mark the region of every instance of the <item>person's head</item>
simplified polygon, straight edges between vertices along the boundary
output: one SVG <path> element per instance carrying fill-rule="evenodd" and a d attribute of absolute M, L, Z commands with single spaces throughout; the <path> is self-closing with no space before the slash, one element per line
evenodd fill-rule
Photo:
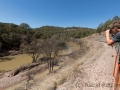
<path fill-rule="evenodd" d="M 113 21 L 115 22 L 111 23 L 109 27 L 110 27 L 110 32 L 111 34 L 115 34 L 119 32 L 120 32 L 120 21 Z"/>

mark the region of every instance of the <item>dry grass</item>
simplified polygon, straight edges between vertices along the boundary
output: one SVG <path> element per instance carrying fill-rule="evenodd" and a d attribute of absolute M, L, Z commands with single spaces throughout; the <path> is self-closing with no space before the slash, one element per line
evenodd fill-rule
<path fill-rule="evenodd" d="M 63 67 L 58 71 L 55 73 L 51 74 L 47 76 L 42 80 L 39 80 L 38 83 L 37 81 L 35 85 L 34 83 L 30 89 L 31 90 L 36 90 L 34 89 L 39 90 L 39 89 L 46 90 L 54 90 L 54 88 L 64 83 L 67 78 L 72 75 L 74 71 L 79 64 L 80 62 L 79 63 L 77 62 L 73 64 L 73 62 L 69 65 L 71 66 L 68 65 L 64 67 Z"/>
<path fill-rule="evenodd" d="M 65 57 L 66 60 L 64 61 L 66 61 L 63 67 L 56 72 L 46 76 L 42 79 L 38 80 L 38 81 L 31 84 L 29 88 L 29 90 L 55 90 L 55 88 L 56 88 L 60 85 L 64 83 L 68 78 L 69 77 L 75 73 L 79 71 L 81 71 L 77 69 L 78 66 L 84 63 L 87 59 L 92 57 L 95 53 L 96 51 L 100 49 L 100 46 L 97 47 L 96 45 L 96 49 L 94 49 L 90 48 L 88 52 L 89 53 L 84 54 L 82 58 L 81 56 L 80 58 L 78 54 L 77 55 L 79 58 L 76 60 L 75 60 L 72 58 L 68 56 Z M 90 42 L 92 43 L 86 43 L 90 46 L 94 43 Z"/>
<path fill-rule="evenodd" d="M 37 79 L 42 79 L 43 78 L 47 75 L 49 75 L 49 71 L 47 70 L 46 70 L 42 72 L 35 75 L 34 74 L 33 80 L 30 80 L 30 84 L 31 83 L 30 85 L 33 83 L 37 81 L 39 80 Z M 23 81 L 13 86 L 6 89 L 7 90 L 26 90 L 24 89 L 25 87 L 26 80 Z M 64 63 L 65 62 L 60 62 L 62 63 L 58 63 L 60 64 L 54 67 L 54 72 L 56 72 Z M 21 76 L 29 75 L 33 75 L 33 74 L 37 72 L 35 71 L 34 73 L 34 69 L 33 71 L 31 71 L 27 73 L 24 75 Z"/>

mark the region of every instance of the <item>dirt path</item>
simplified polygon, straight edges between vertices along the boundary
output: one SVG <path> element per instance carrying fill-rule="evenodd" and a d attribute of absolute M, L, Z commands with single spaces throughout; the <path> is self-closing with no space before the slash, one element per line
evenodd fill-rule
<path fill-rule="evenodd" d="M 81 66 L 78 67 L 78 72 L 77 72 L 72 76 L 63 84 L 56 89 L 57 90 L 113 90 L 113 78 L 112 74 L 113 70 L 113 65 L 112 48 L 109 46 L 105 44 L 107 43 L 102 42 L 98 42 L 103 44 L 103 47 L 100 49 L 104 49 L 101 51 L 99 51 L 95 53 L 95 55 Z M 102 40 L 104 39 L 99 39 L 99 41 Z"/>

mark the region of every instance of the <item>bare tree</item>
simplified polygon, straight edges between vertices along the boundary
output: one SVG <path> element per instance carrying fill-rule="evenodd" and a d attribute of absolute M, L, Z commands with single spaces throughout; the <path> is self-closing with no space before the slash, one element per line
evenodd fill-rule
<path fill-rule="evenodd" d="M 28 52 L 32 57 L 33 61 L 32 59 L 32 62 L 36 62 L 40 54 L 42 49 L 41 44 L 39 40 L 34 40 L 36 41 L 32 41 L 29 46 Z"/>
<path fill-rule="evenodd" d="M 32 56 L 32 60 L 33 58 L 32 62 L 36 62 L 38 58 L 41 53 L 46 55 L 47 59 L 48 59 L 47 61 L 48 65 L 49 73 L 53 72 L 53 68 L 55 64 L 55 59 L 58 57 L 59 51 L 64 49 L 65 47 L 66 34 L 63 33 L 65 32 L 61 33 L 60 33 L 52 36 L 51 38 L 42 40 L 38 40 L 34 38 L 34 40 L 30 41 L 29 42 L 29 38 L 25 35 L 23 36 L 21 41 L 22 43 L 21 47 L 21 51 L 26 53 Z"/>
<path fill-rule="evenodd" d="M 28 73 L 27 78 L 27 80 L 25 84 L 25 90 L 28 90 L 30 80 L 33 80 L 33 76 Z"/>
<path fill-rule="evenodd" d="M 54 35 L 54 36 L 46 40 L 44 40 L 43 45 L 43 50 L 47 57 L 49 57 L 48 64 L 49 73 L 53 72 L 53 68 L 55 64 L 55 60 L 58 56 L 59 51 L 63 49 L 64 47 L 65 49 L 65 41 L 63 40 L 62 35 L 58 34 L 59 35 Z"/>
<path fill-rule="evenodd" d="M 54 35 L 51 39 L 53 40 L 50 40 L 54 43 L 52 44 L 53 50 L 53 57 L 52 61 L 53 59 L 52 64 L 52 70 L 53 72 L 53 68 L 54 66 L 56 61 L 54 60 L 58 57 L 59 51 L 60 51 L 66 48 L 65 42 L 65 38 L 67 37 L 63 37 L 61 34 L 61 36 L 57 35 L 55 37 Z"/>
<path fill-rule="evenodd" d="M 48 40 L 44 40 L 43 45 L 42 43 L 43 47 L 43 51 L 49 59 L 50 60 L 47 60 L 48 65 L 49 73 L 51 73 L 51 65 L 52 55 L 53 47 L 52 49 L 52 44 L 49 40 L 48 38 Z"/>
<path fill-rule="evenodd" d="M 21 42 L 22 43 L 21 46 L 21 51 L 24 53 L 26 53 L 32 57 L 32 63 L 36 62 L 38 58 L 41 53 L 42 48 L 41 45 L 41 41 L 36 39 L 35 37 L 34 40 L 30 42 L 31 41 L 25 40 L 29 37 L 25 36 L 23 36 Z"/>

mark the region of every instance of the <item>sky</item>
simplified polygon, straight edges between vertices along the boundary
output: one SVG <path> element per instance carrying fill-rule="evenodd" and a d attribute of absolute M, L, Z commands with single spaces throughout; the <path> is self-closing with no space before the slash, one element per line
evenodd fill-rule
<path fill-rule="evenodd" d="M 7 23 L 13 23 L 19 25 L 22 23 L 26 23 L 30 25 L 31 28 L 35 28 L 45 26 L 47 25 L 52 26 L 67 27 L 71 27 L 73 26 L 80 27 L 97 28 L 100 23 L 103 23 L 109 19 L 112 19 L 115 15 L 120 16 L 120 0 L 0 0 L 0 22 Z"/>

